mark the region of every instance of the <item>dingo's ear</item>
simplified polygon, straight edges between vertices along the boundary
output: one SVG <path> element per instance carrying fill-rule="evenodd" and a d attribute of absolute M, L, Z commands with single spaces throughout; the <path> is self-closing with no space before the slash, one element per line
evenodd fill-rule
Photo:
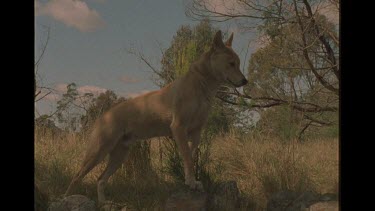
<path fill-rule="evenodd" d="M 220 29 L 215 35 L 213 42 L 213 45 L 212 45 L 214 49 L 218 49 L 219 48 L 225 47 L 223 42 L 222 39 L 222 34 Z"/>
<path fill-rule="evenodd" d="M 226 42 L 225 43 L 226 46 L 231 47 L 232 46 L 233 36 L 233 31 L 230 36 Z"/>

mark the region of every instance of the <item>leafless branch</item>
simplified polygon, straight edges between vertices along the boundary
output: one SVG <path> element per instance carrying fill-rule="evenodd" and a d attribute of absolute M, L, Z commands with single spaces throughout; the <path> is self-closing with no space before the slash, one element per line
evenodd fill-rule
<path fill-rule="evenodd" d="M 307 115 L 304 115 L 304 118 L 311 121 L 312 122 L 319 123 L 317 124 L 324 125 L 331 125 L 334 123 L 330 122 L 325 122 L 321 120 L 319 120 Z"/>
<path fill-rule="evenodd" d="M 337 62 L 335 56 L 334 57 L 334 52 L 328 41 L 325 39 L 324 34 L 325 33 L 320 33 L 320 30 L 315 20 L 315 18 L 312 12 L 311 6 L 307 0 L 303 0 L 303 2 L 306 8 L 308 15 L 313 26 L 319 39 L 325 48 L 328 54 L 328 57 L 331 62 L 333 65 L 332 67 L 335 74 L 338 80 L 340 80 L 339 75 L 339 70 L 337 66 Z"/>
<path fill-rule="evenodd" d="M 38 69 L 40 68 L 38 68 L 41 61 L 44 56 L 46 49 L 47 48 L 50 37 L 50 27 L 48 26 L 43 26 L 46 30 L 47 36 L 46 40 L 42 46 L 41 54 L 39 56 L 37 60 L 34 65 L 34 67 L 36 71 L 36 76 L 38 73 Z"/>
<path fill-rule="evenodd" d="M 301 31 L 301 36 L 303 43 L 304 48 L 303 49 L 303 54 L 305 58 L 308 65 L 315 76 L 322 85 L 329 90 L 333 92 L 337 95 L 339 94 L 339 90 L 327 82 L 317 71 L 309 55 L 309 53 L 306 47 L 307 47 L 306 34 L 305 36 L 304 26 L 301 19 L 297 5 L 296 0 L 293 0 L 294 4 L 295 11 L 297 18 Z M 311 12 L 311 7 L 310 10 Z"/>
<path fill-rule="evenodd" d="M 160 77 L 162 77 L 162 75 L 159 70 L 158 70 L 152 65 L 151 64 L 145 57 L 143 53 L 139 52 L 140 51 L 136 52 L 135 50 L 127 49 L 127 51 L 128 53 L 133 55 L 140 59 L 142 61 L 156 74 Z"/>
<path fill-rule="evenodd" d="M 240 105 L 236 102 L 234 102 L 223 97 L 219 95 L 221 94 L 225 94 L 234 95 L 234 96 L 243 98 L 253 100 L 258 102 L 258 104 L 252 104 L 251 107 L 258 108 L 266 108 L 281 105 L 291 105 L 293 109 L 295 109 L 302 112 L 320 112 L 324 111 L 329 112 L 335 112 L 339 109 L 337 107 L 327 106 L 323 107 L 312 103 L 306 102 L 292 101 L 288 100 L 284 100 L 276 98 L 268 97 L 254 97 L 236 92 L 219 91 L 217 97 L 223 101 L 230 104 L 235 105 Z"/>
<path fill-rule="evenodd" d="M 35 96 L 35 100 L 36 98 L 35 102 L 37 102 L 41 100 L 53 92 L 50 91 L 48 92 L 41 97 L 37 99 L 36 100 L 37 96 L 42 92 L 40 90 Z"/>
<path fill-rule="evenodd" d="M 301 140 L 302 136 L 306 130 L 312 123 L 312 121 L 309 121 L 302 129 L 299 133 L 298 138 L 298 140 Z"/>

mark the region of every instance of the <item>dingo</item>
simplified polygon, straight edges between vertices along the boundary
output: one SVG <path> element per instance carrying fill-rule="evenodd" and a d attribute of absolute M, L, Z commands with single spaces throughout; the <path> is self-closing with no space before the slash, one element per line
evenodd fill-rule
<path fill-rule="evenodd" d="M 106 168 L 99 178 L 97 189 L 99 206 L 105 201 L 104 188 L 110 176 L 120 167 L 128 153 L 129 145 L 139 140 L 162 136 L 173 136 L 177 144 L 179 152 L 183 159 L 185 179 L 185 184 L 194 189 L 202 189 L 201 183 L 195 180 L 193 169 L 193 156 L 200 141 L 201 131 L 207 119 L 211 100 L 215 95 L 220 85 L 228 83 L 237 87 L 245 85 L 247 81 L 239 69 L 240 61 L 238 56 L 231 48 L 233 37 L 233 32 L 227 42 L 223 44 L 221 31 L 217 31 L 210 50 L 206 52 L 195 62 L 191 65 L 189 70 L 185 75 L 159 90 L 142 95 L 114 106 L 96 121 L 91 137 L 91 141 L 80 170 L 74 177 L 65 194 L 66 197 L 75 185 L 83 179 L 85 175 L 89 172 L 109 154 L 109 160 Z M 187 140 L 191 141 L 190 146 Z"/>

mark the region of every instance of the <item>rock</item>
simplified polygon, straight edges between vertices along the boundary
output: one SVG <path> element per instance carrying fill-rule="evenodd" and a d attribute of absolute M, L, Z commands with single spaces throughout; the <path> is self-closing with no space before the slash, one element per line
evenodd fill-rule
<path fill-rule="evenodd" d="M 319 202 L 312 205 L 307 209 L 305 210 L 308 211 L 338 211 L 339 209 L 338 201 L 327 201 L 325 202 Z"/>
<path fill-rule="evenodd" d="M 226 181 L 220 183 L 216 185 L 212 194 L 212 196 L 210 196 L 209 204 L 210 210 L 216 210 L 220 209 L 220 210 L 224 209 L 227 210 L 233 210 L 239 207 L 239 190 L 235 181 Z"/>
<path fill-rule="evenodd" d="M 320 195 L 314 192 L 309 191 L 309 192 L 298 193 L 290 191 L 281 191 L 272 195 L 269 200 L 267 204 L 267 211 L 303 211 L 308 207 L 313 204 L 319 201 Z"/>
<path fill-rule="evenodd" d="M 269 200 L 267 204 L 267 211 L 308 211 L 312 210 L 316 211 L 325 210 L 334 210 L 338 209 L 337 195 L 330 193 L 323 194 L 321 195 L 317 193 L 311 191 L 300 193 L 289 191 L 281 191 L 272 195 Z"/>
<path fill-rule="evenodd" d="M 168 211 L 176 210 L 183 211 L 202 211 L 206 210 L 207 193 L 195 191 L 187 190 L 181 190 L 175 193 L 174 193 L 168 198 L 165 206 L 165 210 Z"/>
<path fill-rule="evenodd" d="M 96 205 L 95 207 L 95 202 L 86 197 L 82 195 L 73 195 L 66 197 L 61 200 L 57 202 L 53 202 L 49 205 L 48 211 L 93 211 L 97 210 Z"/>

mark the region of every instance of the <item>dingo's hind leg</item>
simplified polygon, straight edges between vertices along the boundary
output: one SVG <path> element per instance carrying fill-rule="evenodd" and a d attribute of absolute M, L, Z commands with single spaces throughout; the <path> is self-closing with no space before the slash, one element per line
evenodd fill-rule
<path fill-rule="evenodd" d="M 99 149 L 94 152 L 90 151 L 88 151 L 92 153 L 88 153 L 84 160 L 81 168 L 78 173 L 74 176 L 65 194 L 65 196 L 68 196 L 71 192 L 74 187 L 80 182 L 81 182 L 84 177 L 97 165 L 102 161 L 107 153 L 104 153 L 104 149 L 103 151 L 100 149 Z"/>
<path fill-rule="evenodd" d="M 98 177 L 97 189 L 98 197 L 98 201 L 99 207 L 103 205 L 106 199 L 105 198 L 104 190 L 109 178 L 115 173 L 125 160 L 129 152 L 129 146 L 124 144 L 124 142 L 120 141 L 115 147 L 112 152 L 110 152 L 109 156 L 109 160 L 106 168 L 99 178 Z"/>
<path fill-rule="evenodd" d="M 106 137 L 102 135 L 101 135 L 97 137 L 97 141 L 92 142 L 89 147 L 86 153 L 86 155 L 82 164 L 81 168 L 78 173 L 74 176 L 67 190 L 64 195 L 67 196 L 71 194 L 72 190 L 91 170 L 103 160 L 108 153 L 108 152 L 112 150 L 114 145 L 118 140 L 118 138 Z"/>

